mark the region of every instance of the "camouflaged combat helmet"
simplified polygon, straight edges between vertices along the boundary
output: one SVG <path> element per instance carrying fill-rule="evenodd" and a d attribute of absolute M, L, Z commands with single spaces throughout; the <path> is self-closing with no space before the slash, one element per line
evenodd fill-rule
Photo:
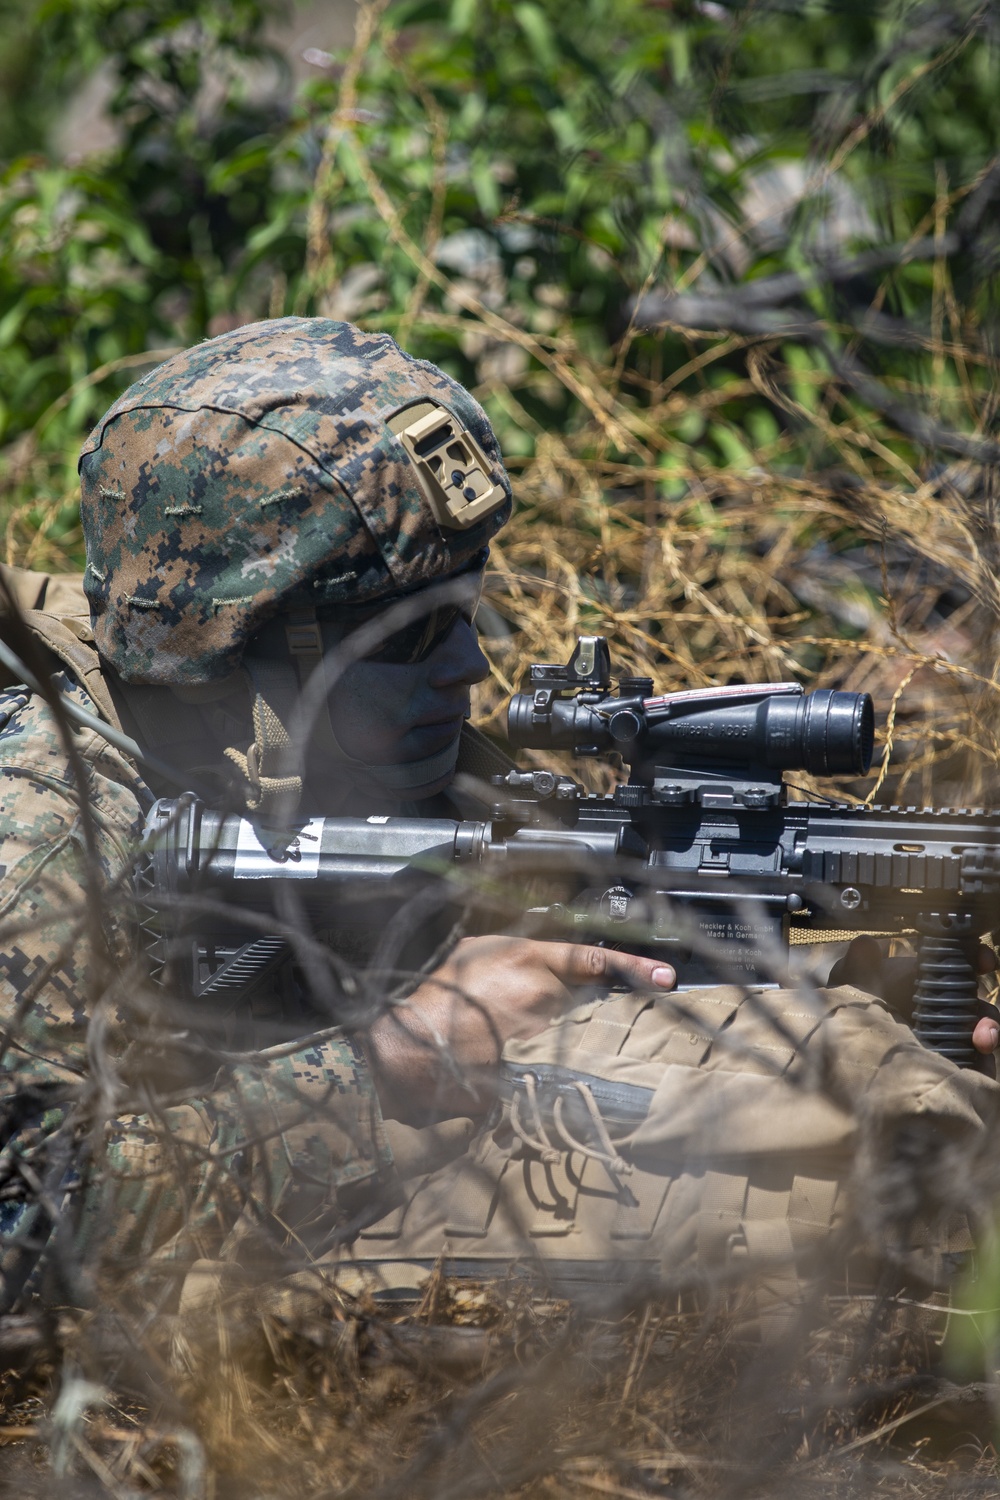
<path fill-rule="evenodd" d="M 510 514 L 510 487 L 488 419 L 473 398 L 441 369 L 403 353 L 390 337 L 321 318 L 284 318 L 246 326 L 177 355 L 131 386 L 99 422 L 80 454 L 82 520 L 88 559 L 85 581 L 99 651 L 126 684 L 197 685 L 225 678 L 239 667 L 247 641 L 292 601 L 323 609 L 392 599 L 472 564 Z"/>

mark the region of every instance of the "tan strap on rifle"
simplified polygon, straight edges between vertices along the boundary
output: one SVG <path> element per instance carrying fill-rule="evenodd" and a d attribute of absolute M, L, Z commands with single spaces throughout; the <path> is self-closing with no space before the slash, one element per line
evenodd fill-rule
<path fill-rule="evenodd" d="M 300 758 L 286 728 L 291 719 L 299 692 L 298 677 L 292 668 L 281 662 L 248 656 L 243 666 L 252 690 L 254 741 L 245 753 L 235 747 L 227 747 L 224 753 L 238 768 L 248 783 L 247 807 L 261 817 L 282 824 L 293 817 L 301 800 L 303 788 Z"/>

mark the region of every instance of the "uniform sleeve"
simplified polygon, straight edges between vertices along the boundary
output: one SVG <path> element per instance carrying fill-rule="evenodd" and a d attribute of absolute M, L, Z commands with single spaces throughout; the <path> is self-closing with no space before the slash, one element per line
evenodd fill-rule
<path fill-rule="evenodd" d="M 382 1180 L 392 1162 L 373 1083 L 360 1050 L 347 1038 L 308 1039 L 234 1061 L 200 1084 L 174 1090 L 162 1106 L 148 1088 L 132 1112 L 122 1112 L 120 1101 L 129 1095 L 118 1066 L 130 1043 L 130 990 L 142 989 L 122 899 L 142 818 L 141 787 L 127 762 L 92 734 L 75 737 L 88 783 L 89 829 L 80 817 L 72 767 L 47 707 L 32 699 L 0 732 L 0 1084 L 5 1098 L 0 1146 L 0 1306 L 9 1306 L 38 1279 L 39 1248 L 72 1242 L 133 1266 L 151 1257 L 173 1263 L 215 1251 L 238 1223 L 294 1236 L 334 1222 L 354 1188 Z"/>
<path fill-rule="evenodd" d="M 89 1018 L 102 998 L 113 992 L 116 972 L 128 957 L 128 939 L 116 890 L 124 882 L 141 817 L 137 778 L 124 761 L 90 733 L 73 736 L 87 786 L 87 819 L 81 816 L 75 788 L 75 770 L 48 707 L 34 698 L 0 730 L 0 1023 L 3 1029 L 3 1079 L 6 1087 L 42 1086 L 80 1079 L 86 1068 Z"/>
<path fill-rule="evenodd" d="M 125 1277 L 139 1275 L 145 1288 L 163 1279 L 179 1287 L 179 1276 L 196 1259 L 247 1259 L 296 1243 L 317 1253 L 362 1201 L 376 1198 L 391 1178 L 392 1159 L 372 1079 L 358 1047 L 345 1037 L 303 1042 L 295 1049 L 279 1048 L 224 1070 L 212 1092 L 167 1109 L 117 1117 L 108 1123 L 97 1158 L 90 1163 L 82 1190 L 81 1246 Z"/>

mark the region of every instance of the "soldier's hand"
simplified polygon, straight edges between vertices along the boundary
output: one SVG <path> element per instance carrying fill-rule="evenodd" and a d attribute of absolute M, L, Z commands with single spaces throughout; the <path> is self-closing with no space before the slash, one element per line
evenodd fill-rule
<path fill-rule="evenodd" d="M 979 1019 L 973 1031 L 973 1044 L 977 1051 L 987 1056 L 991 1055 L 997 1051 L 1000 1044 L 1000 1026 L 992 1016 L 984 1016 Z"/>
<path fill-rule="evenodd" d="M 366 1032 L 365 1043 L 385 1113 L 394 1118 L 414 1123 L 449 1115 L 476 1115 L 486 1112 L 495 1095 L 497 1068 L 504 1043 L 533 1036 L 573 1004 L 622 983 L 632 988 L 669 989 L 675 984 L 674 970 L 660 961 L 592 946 L 496 936 L 462 939 L 448 959 L 402 1003 L 395 1005 Z"/>
<path fill-rule="evenodd" d="M 881 942 L 864 934 L 852 940 L 845 955 L 834 964 L 828 983 L 831 987 L 842 984 L 849 984 L 886 1001 L 889 1006 L 908 1020 L 911 1016 L 917 976 L 917 959 L 910 957 L 886 957 Z M 985 1015 L 978 1020 L 972 1033 L 972 1042 L 977 1051 L 988 1057 L 1000 1048 L 1000 1026 L 993 1016 Z M 977 971 L 985 975 L 997 970 L 997 955 L 985 945 L 979 945 Z"/>

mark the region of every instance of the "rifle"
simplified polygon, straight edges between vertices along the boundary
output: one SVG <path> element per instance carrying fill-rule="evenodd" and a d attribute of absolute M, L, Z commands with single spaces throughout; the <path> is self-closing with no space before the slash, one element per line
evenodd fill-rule
<path fill-rule="evenodd" d="M 913 1028 L 923 1043 L 966 1067 L 977 1061 L 970 1034 L 980 1013 L 975 958 L 979 937 L 993 927 L 1000 893 L 1000 811 L 859 806 L 829 801 L 789 801 L 785 772 L 866 775 L 874 747 L 874 709 L 869 695 L 819 690 L 807 695 L 798 683 L 737 685 L 654 696 L 652 679 L 621 676 L 614 692 L 607 639 L 584 635 L 566 666 L 539 663 L 530 668 L 530 690 L 511 697 L 507 729 L 513 746 L 572 751 L 578 757 L 618 752 L 631 774 L 611 795 L 588 794 L 570 777 L 542 769 L 492 777 L 490 817 L 481 821 L 416 817 L 312 818 L 280 830 L 212 810 L 192 794 L 157 802 L 148 817 L 137 880 L 153 977 L 200 1002 L 242 999 L 295 964 L 294 924 L 304 921 L 320 936 L 367 921 L 374 931 L 390 930 L 410 905 L 418 927 L 428 918 L 428 889 L 479 911 L 480 930 L 493 931 L 514 912 L 517 929 L 661 955 L 677 969 L 680 989 L 732 981 L 752 987 L 772 984 L 795 934 L 915 933 L 919 944 Z"/>

